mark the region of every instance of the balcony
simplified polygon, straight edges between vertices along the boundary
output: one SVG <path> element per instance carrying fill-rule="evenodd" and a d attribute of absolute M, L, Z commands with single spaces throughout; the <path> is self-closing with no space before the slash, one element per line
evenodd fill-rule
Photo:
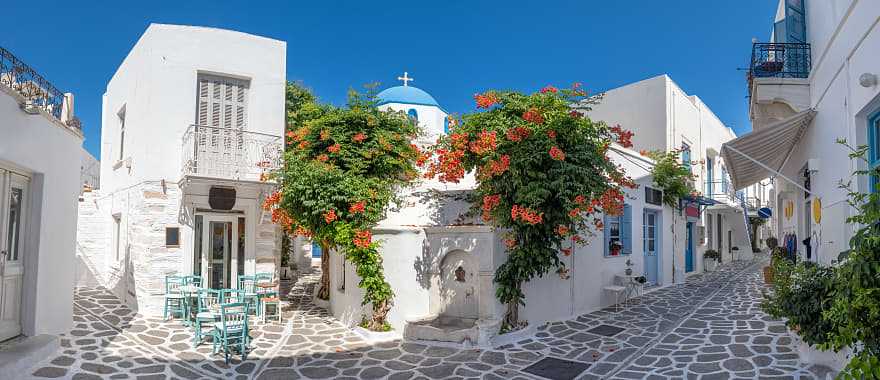
<path fill-rule="evenodd" d="M 753 43 L 750 65 L 747 78 L 750 101 L 750 116 L 755 130 L 760 129 L 764 126 L 787 118 L 810 107 L 810 94 L 809 77 L 811 69 L 811 49 L 810 44 L 802 43 Z"/>
<path fill-rule="evenodd" d="M 274 170 L 280 168 L 283 150 L 283 139 L 279 136 L 233 129 L 194 125 L 190 125 L 183 136 L 182 149 L 182 177 L 188 176 L 243 181 L 266 181 L 266 175 Z"/>
<path fill-rule="evenodd" d="M 25 112 L 35 114 L 43 112 L 61 123 L 78 130 L 82 129 L 78 121 L 68 121 L 64 115 L 65 96 L 63 92 L 58 89 L 34 70 L 7 50 L 0 46 L 0 84 L 19 95 L 24 99 L 21 107 Z"/>

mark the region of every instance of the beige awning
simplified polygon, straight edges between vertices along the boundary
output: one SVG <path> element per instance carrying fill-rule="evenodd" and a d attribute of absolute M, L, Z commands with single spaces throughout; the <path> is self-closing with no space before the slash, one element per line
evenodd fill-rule
<path fill-rule="evenodd" d="M 789 181 L 799 185 L 780 173 L 781 168 L 813 119 L 816 113 L 812 108 L 800 112 L 786 119 L 776 122 L 727 142 L 722 145 L 721 154 L 724 160 L 734 188 L 739 190 L 771 176 L 779 176 Z"/>

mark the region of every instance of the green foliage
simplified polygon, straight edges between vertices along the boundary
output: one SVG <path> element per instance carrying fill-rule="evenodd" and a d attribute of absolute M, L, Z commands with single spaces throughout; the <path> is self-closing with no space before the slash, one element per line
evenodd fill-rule
<path fill-rule="evenodd" d="M 823 312 L 829 309 L 832 301 L 833 272 L 831 268 L 823 267 L 810 262 L 802 262 L 794 265 L 787 260 L 773 260 L 773 277 L 772 292 L 766 294 L 762 306 L 763 310 L 773 317 L 787 319 L 786 325 L 800 335 L 806 343 L 814 345 L 828 342 L 827 332 L 831 329 L 830 323 L 822 318 Z"/>
<path fill-rule="evenodd" d="M 683 198 L 689 195 L 696 193 L 693 183 L 694 177 L 689 166 L 680 161 L 681 154 L 681 150 L 672 150 L 667 152 L 658 151 L 650 152 L 645 152 L 648 157 L 652 158 L 655 162 L 651 171 L 654 185 L 662 191 L 662 195 L 663 203 L 674 209 L 679 208 L 679 199 Z"/>
<path fill-rule="evenodd" d="M 585 241 L 578 233 L 590 233 L 590 224 L 601 228 L 601 212 L 620 214 L 624 197 L 620 186 L 635 186 L 606 155 L 613 140 L 629 146 L 630 132 L 591 120 L 571 108 L 572 104 L 588 104 L 592 101 L 584 98 L 585 93 L 577 88 L 558 90 L 549 86 L 540 92 L 529 95 L 508 91 L 492 91 L 475 96 L 479 107 L 486 110 L 464 115 L 462 120 L 452 123 L 449 136 L 442 137 L 434 148 L 438 160 L 431 164 L 430 175 L 438 175 L 442 181 L 457 182 L 467 171 L 475 171 L 478 185 L 473 195 L 473 209 L 482 214 L 484 220 L 506 231 L 507 259 L 496 271 L 494 281 L 497 285 L 496 298 L 509 305 L 504 329 L 518 325 L 517 305 L 526 305 L 521 285 L 537 276 L 542 276 L 555 269 L 562 275 L 565 270 L 558 253 L 570 254 L 575 243 Z"/>
<path fill-rule="evenodd" d="M 289 84 L 287 90 L 287 108 L 288 128 L 283 168 L 273 176 L 281 183 L 281 190 L 268 198 L 264 207 L 273 211 L 273 220 L 289 232 L 311 236 L 328 252 L 333 249 L 345 253 L 346 259 L 353 263 L 362 279 L 359 286 L 365 290 L 363 304 L 372 304 L 374 327 L 381 326 L 392 302 L 393 293 L 382 272 L 382 258 L 369 230 L 385 217 L 386 207 L 395 200 L 396 189 L 406 185 L 418 175 L 415 164 L 422 154 L 411 142 L 420 131 L 412 120 L 400 112 L 386 112 L 378 110 L 373 92 L 363 95 L 351 90 L 347 106 L 342 108 L 318 104 L 308 91 L 295 84 Z"/>
<path fill-rule="evenodd" d="M 835 326 L 830 333 L 830 342 L 823 347 L 837 350 L 846 347 L 853 347 L 858 353 L 846 369 L 847 374 L 856 378 L 862 376 L 880 378 L 880 366 L 877 361 L 880 356 L 880 189 L 867 193 L 861 193 L 852 189 L 851 182 L 840 185 L 849 192 L 849 205 L 857 212 L 846 220 L 858 228 L 850 240 L 850 252 L 848 257 L 835 271 L 834 301 L 831 308 L 823 316 Z M 850 158 L 865 160 L 867 146 L 853 147 L 843 141 L 838 142 L 851 149 Z M 856 171 L 855 175 L 866 180 L 872 176 L 880 176 L 880 168 L 876 168 L 872 171 Z"/>
<path fill-rule="evenodd" d="M 783 248 L 773 249 L 774 280 L 773 293 L 765 296 L 764 308 L 773 316 L 789 318 L 788 325 L 796 330 L 808 343 L 818 344 L 821 349 L 841 350 L 848 347 L 854 350 L 854 355 L 839 377 L 845 379 L 871 379 L 880 378 L 880 188 L 866 194 L 854 190 L 851 181 L 840 185 L 848 191 L 848 203 L 855 212 L 846 222 L 858 228 L 849 242 L 849 254 L 845 260 L 833 269 L 802 264 L 794 265 L 782 258 Z M 863 160 L 868 149 L 864 146 L 854 147 L 841 140 L 837 142 L 850 149 L 850 158 Z M 866 180 L 880 175 L 880 167 L 871 171 L 859 170 L 853 173 L 855 178 Z"/>
<path fill-rule="evenodd" d="M 718 251 L 711 249 L 709 249 L 704 252 L 703 257 L 706 259 L 714 259 L 718 260 L 721 259 L 721 255 Z"/>

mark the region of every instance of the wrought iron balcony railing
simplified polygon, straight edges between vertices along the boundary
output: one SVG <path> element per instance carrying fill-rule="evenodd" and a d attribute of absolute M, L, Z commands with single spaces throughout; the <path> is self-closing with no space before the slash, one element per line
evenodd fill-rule
<path fill-rule="evenodd" d="M 183 136 L 182 151 L 182 176 L 193 176 L 236 180 L 257 181 L 265 181 L 268 173 L 280 167 L 283 150 L 283 141 L 280 136 L 245 131 L 237 129 L 190 125 Z"/>
<path fill-rule="evenodd" d="M 809 43 L 754 43 L 752 53 L 749 74 L 749 81 L 751 86 L 752 79 L 757 78 L 775 77 L 778 78 L 807 78 L 811 70 L 811 48 Z"/>
<path fill-rule="evenodd" d="M 735 191 L 732 185 L 729 181 L 721 180 L 723 181 L 705 181 L 705 196 L 719 202 L 725 202 L 731 204 L 739 205 L 744 204 L 751 211 L 761 207 L 761 201 L 759 198 L 749 195 L 748 191 L 745 190 Z"/>
<path fill-rule="evenodd" d="M 65 98 L 63 93 L 29 66 L 20 60 L 7 50 L 0 46 L 0 84 L 8 87 L 25 98 L 24 108 L 41 109 L 56 119 L 62 121 L 62 110 Z M 78 128 L 78 124 L 71 126 Z"/>

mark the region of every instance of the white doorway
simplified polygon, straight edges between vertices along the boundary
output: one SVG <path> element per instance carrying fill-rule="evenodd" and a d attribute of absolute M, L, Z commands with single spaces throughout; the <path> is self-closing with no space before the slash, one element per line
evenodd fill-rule
<path fill-rule="evenodd" d="M 237 288 L 237 279 L 239 275 L 244 274 L 243 266 L 245 218 L 236 214 L 200 214 L 196 216 L 195 230 L 197 243 L 194 248 L 194 274 L 202 276 L 203 286 L 214 289 Z"/>
<path fill-rule="evenodd" d="M 27 224 L 25 219 L 27 214 L 29 178 L 25 176 L 0 168 L 0 342 L 21 335 L 22 293 L 23 286 L 25 253 L 24 246 L 26 233 L 25 228 Z"/>

